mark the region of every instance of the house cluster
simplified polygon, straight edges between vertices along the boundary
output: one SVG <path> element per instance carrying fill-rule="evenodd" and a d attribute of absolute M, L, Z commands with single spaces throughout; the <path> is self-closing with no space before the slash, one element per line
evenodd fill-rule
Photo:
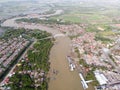
<path fill-rule="evenodd" d="M 89 65 L 100 66 L 104 67 L 111 68 L 111 65 L 110 65 L 104 61 L 106 59 L 106 55 L 103 53 L 101 53 L 103 48 L 104 47 L 106 46 L 99 41 L 96 41 L 95 38 L 95 34 L 93 33 L 89 33 L 87 32 L 78 37 L 73 39 L 72 41 L 73 43 L 72 44 L 73 48 L 76 48 L 77 47 L 79 51 L 80 55 L 83 60 L 85 60 L 85 62 Z"/>
<path fill-rule="evenodd" d="M 119 67 L 120 67 L 120 39 L 117 39 L 113 44 L 111 48 L 110 49 L 111 54 L 113 59 L 114 59 L 114 63 Z M 120 38 L 119 36 L 118 38 Z"/>
<path fill-rule="evenodd" d="M 30 42 L 25 39 L 21 37 L 20 39 L 20 37 L 18 38 L 9 39 L 8 41 L 1 40 L 0 43 L 0 52 L 1 50 L 0 55 L 0 73 L 1 75 L 4 71 L 5 70 L 9 67 L 12 62 L 14 62 L 17 57 L 25 48 L 29 43 Z"/>
<path fill-rule="evenodd" d="M 84 33 L 84 29 L 82 28 L 78 25 L 72 24 L 74 25 L 57 25 L 53 26 L 55 27 L 60 31 L 64 33 L 65 33 L 70 36 L 74 36 Z"/>
<path fill-rule="evenodd" d="M 97 70 L 95 71 L 94 72 L 95 76 L 98 81 L 100 85 L 101 86 L 97 86 L 97 90 L 120 90 L 120 74 L 116 72 L 112 71 L 104 70 L 105 71 L 101 70 Z"/>
<path fill-rule="evenodd" d="M 15 68 L 10 72 L 7 78 L 3 81 L 2 85 L 9 85 L 7 84 L 12 83 L 10 80 L 11 77 L 16 74 L 17 71 L 19 74 L 25 75 L 29 75 L 33 81 L 34 82 L 34 86 L 37 87 L 39 87 L 41 85 L 45 78 L 43 77 L 45 77 L 45 73 L 44 70 L 39 69 L 35 69 L 33 70 L 32 71 L 31 66 L 35 66 L 37 64 L 34 64 L 30 63 L 28 59 L 27 54 L 24 54 L 20 60 L 18 64 L 16 64 Z M 19 69 L 22 67 L 24 67 L 24 69 Z M 5 86 L 4 88 L 6 88 Z"/>
<path fill-rule="evenodd" d="M 100 41 L 96 41 L 95 38 L 95 33 L 85 32 L 85 31 L 80 34 L 79 35 L 78 37 L 74 38 L 73 38 L 72 42 L 72 46 L 75 53 L 75 48 L 77 48 L 79 52 L 81 60 L 84 60 L 85 63 L 91 66 L 95 66 L 96 68 L 101 67 L 101 69 L 94 71 L 94 74 L 96 78 L 100 85 L 101 86 L 98 86 L 96 90 L 120 90 L 120 75 L 119 71 L 120 65 L 120 39 L 114 40 L 116 41 L 108 44 L 104 44 Z M 109 71 L 110 70 L 112 71 Z"/>
<path fill-rule="evenodd" d="M 18 64 L 16 64 L 15 68 L 11 71 L 13 72 L 10 72 L 8 76 L 4 81 L 4 82 L 1 84 L 6 85 L 13 82 L 10 81 L 10 79 L 15 73 L 16 75 L 16 71 L 17 72 L 22 75 L 29 75 L 33 82 L 34 82 L 34 86 L 37 87 L 41 86 L 42 82 L 44 81 L 46 76 L 44 75 L 46 75 L 44 71 L 45 70 L 43 70 L 39 68 L 38 69 L 34 67 L 38 67 L 36 65 L 38 64 L 32 63 L 29 61 L 27 53 L 26 53 L 24 54 L 23 55 L 19 61 Z"/>
<path fill-rule="evenodd" d="M 34 66 L 36 67 L 36 64 L 34 63 L 30 63 L 28 58 L 27 54 L 25 54 L 17 65 L 15 69 L 15 73 L 17 70 L 17 68 L 21 67 L 21 66 L 25 68 L 21 70 L 19 70 L 19 74 L 25 75 L 23 74 L 28 74 L 34 82 L 34 86 L 37 87 L 39 87 L 42 83 L 44 80 L 45 74 L 44 70 L 39 69 L 41 68 L 37 69 L 31 69 L 33 65 Z M 29 67 L 29 68 L 28 69 L 28 67 Z M 27 68 L 27 69 L 26 70 L 26 68 Z"/>

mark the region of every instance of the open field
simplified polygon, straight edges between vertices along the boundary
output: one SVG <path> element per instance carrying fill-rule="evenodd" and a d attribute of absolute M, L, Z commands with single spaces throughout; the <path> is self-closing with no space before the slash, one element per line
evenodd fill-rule
<path fill-rule="evenodd" d="M 10 2 L 7 2 L 7 0 L 6 1 L 2 1 L 4 2 L 0 1 L 0 13 L 1 11 L 0 16 L 2 18 L 7 18 L 18 15 L 22 15 L 34 13 L 42 13 L 46 11 L 49 11 L 51 8 L 49 5 L 40 3 L 36 3 L 36 2 L 31 0 L 29 1 L 22 0 L 21 2 L 21 0 L 15 1 L 15 0 L 11 2 L 8 0 Z"/>
<path fill-rule="evenodd" d="M 36 4 L 37 0 L 33 3 L 32 4 L 33 0 L 29 0 L 31 1 L 23 4 L 20 3 L 17 7 L 18 2 L 10 3 L 5 3 L 3 4 L 7 7 L 3 7 L 3 11 L 2 8 L 1 11 L 5 13 L 0 14 L 4 16 L 4 15 L 8 16 L 13 15 L 13 16 L 17 14 L 20 15 L 7 20 L 1 24 L 1 26 L 18 27 L 23 27 L 29 29 L 40 29 L 45 30 L 51 33 L 55 36 L 55 34 L 59 34 L 59 33 L 64 36 L 63 33 L 65 34 L 65 37 L 55 38 L 55 43 L 51 51 L 50 58 L 50 68 L 51 66 L 50 73 L 52 75 L 49 77 L 56 80 L 50 81 L 49 87 L 50 85 L 49 90 L 76 90 L 80 88 L 81 88 L 80 81 L 80 80 L 76 78 L 79 78 L 75 72 L 75 74 L 68 71 L 67 65 L 68 65 L 65 57 L 69 55 L 68 51 L 72 57 L 72 53 L 74 59 L 74 53 L 78 51 L 78 58 L 77 58 L 79 62 L 78 69 L 81 68 L 80 72 L 84 73 L 85 79 L 86 80 L 93 80 L 93 84 L 95 81 L 96 87 L 96 80 L 94 76 L 94 72 L 92 72 L 96 69 L 106 70 L 107 69 L 112 71 L 112 67 L 116 68 L 116 65 L 114 65 L 113 61 L 115 62 L 114 58 L 110 55 L 109 49 L 113 50 L 114 48 L 115 47 L 111 48 L 111 43 L 114 47 L 115 39 L 116 39 L 118 34 L 120 35 L 120 31 L 119 26 L 120 21 L 119 14 L 120 14 L 119 10 L 120 8 L 117 3 L 114 3 L 109 0 L 110 1 L 109 6 L 105 1 L 104 4 L 105 4 L 103 7 L 103 3 L 89 2 L 85 2 L 90 0 L 79 0 L 82 1 L 78 3 L 74 1 L 75 0 L 69 2 L 68 0 L 65 0 L 65 2 L 55 3 L 57 2 L 43 4 L 37 3 Z M 48 41 L 43 42 L 39 40 L 38 41 L 37 43 L 36 43 L 28 54 L 28 59 L 33 62 L 34 60 L 37 64 L 35 65 L 29 65 L 37 69 L 42 68 L 42 70 L 47 71 L 48 71 L 49 67 L 47 69 L 43 66 L 48 66 L 45 61 L 49 53 L 47 51 L 49 50 L 43 50 L 50 46 Z M 34 31 L 36 32 L 32 32 L 34 39 L 36 35 L 38 40 L 43 34 L 41 35 L 37 33 L 39 31 Z M 48 15 L 58 10 L 60 10 L 64 11 L 64 13 Z M 54 69 L 60 72 L 60 75 L 59 73 L 54 76 L 53 78 L 54 73 Z M 10 34 L 5 36 L 5 37 L 15 35 L 10 33 Z M 71 40 L 66 36 L 72 36 Z M 114 27 L 114 25 L 118 25 L 118 27 Z M 39 58 L 41 58 L 40 62 L 38 62 Z M 75 78 L 76 79 L 72 80 L 74 76 Z M 118 46 L 115 50 L 118 48 L 119 51 L 119 47 Z M 111 61 L 106 61 L 107 59 Z M 44 62 L 42 66 L 42 61 Z M 29 15 L 24 15 L 24 14 L 28 14 Z M 72 3 L 73 1 L 76 3 Z M 14 34 L 18 36 L 16 33 Z M 81 62 L 81 60 L 83 61 L 85 62 Z M 117 53 L 112 52 L 115 54 Z M 45 56 L 45 60 L 44 57 L 43 56 Z M 67 75 L 67 77 L 64 76 Z M 98 0 L 93 0 L 96 1 Z M 92 90 L 94 89 L 89 89 Z"/>
<path fill-rule="evenodd" d="M 98 14 L 94 14 L 90 13 L 91 14 L 86 13 L 74 12 L 66 14 L 56 17 L 52 17 L 53 19 L 57 18 L 58 19 L 63 19 L 64 21 L 68 21 L 74 23 L 90 23 L 92 24 L 103 23 L 101 24 L 106 23 L 111 23 L 112 20 L 109 18 L 103 15 Z"/>

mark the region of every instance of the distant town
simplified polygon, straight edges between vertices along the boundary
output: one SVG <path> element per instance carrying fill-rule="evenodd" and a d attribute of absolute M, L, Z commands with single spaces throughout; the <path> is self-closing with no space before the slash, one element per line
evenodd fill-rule
<path fill-rule="evenodd" d="M 108 1 L 100 0 L 102 1 L 94 0 L 95 1 L 87 0 L 71 0 L 73 1 L 63 0 L 62 1 L 56 0 L 51 1 L 47 0 L 45 1 L 29 0 L 31 1 L 26 0 L 18 1 L 7 0 L 0 3 L 1 10 L 0 17 L 0 90 L 120 90 L 120 21 L 119 12 L 120 8 L 119 6 L 120 2 L 117 0 L 113 1 L 113 0 Z"/>

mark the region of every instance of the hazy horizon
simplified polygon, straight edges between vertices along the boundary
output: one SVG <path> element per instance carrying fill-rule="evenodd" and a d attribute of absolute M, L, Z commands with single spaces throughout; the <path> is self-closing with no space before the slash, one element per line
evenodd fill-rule
<path fill-rule="evenodd" d="M 71 2 L 76 1 L 82 1 L 95 2 L 109 2 L 107 3 L 114 2 L 120 2 L 119 0 L 51 0 L 53 1 L 49 0 L 43 0 L 45 1 L 37 0 L 0 0 L 0 2 L 4 2 L 13 1 L 32 1 L 45 2 L 49 1 L 50 2 L 57 2 L 55 1 L 60 2 L 69 1 L 69 2 L 73 1 Z"/>

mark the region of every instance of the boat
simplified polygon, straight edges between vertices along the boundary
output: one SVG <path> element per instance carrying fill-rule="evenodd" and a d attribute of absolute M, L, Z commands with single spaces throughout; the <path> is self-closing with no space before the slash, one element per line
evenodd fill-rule
<path fill-rule="evenodd" d="M 69 56 L 67 56 L 67 59 L 69 63 L 70 71 L 74 71 L 75 67 L 75 63 L 74 65 L 72 58 Z"/>
<path fill-rule="evenodd" d="M 73 64 L 70 64 L 70 71 L 74 71 L 74 69 Z"/>

